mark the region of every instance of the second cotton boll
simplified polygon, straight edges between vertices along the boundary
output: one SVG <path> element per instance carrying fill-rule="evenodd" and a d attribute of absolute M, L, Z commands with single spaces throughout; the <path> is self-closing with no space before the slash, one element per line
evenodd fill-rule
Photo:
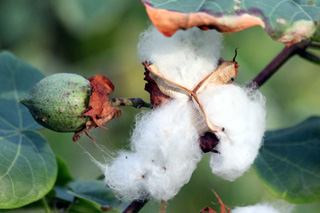
<path fill-rule="evenodd" d="M 105 172 L 105 179 L 107 184 L 118 193 L 119 196 L 126 200 L 139 199 L 143 199 L 149 196 L 157 200 L 168 200 L 174 196 L 183 185 L 187 183 L 201 158 L 202 154 L 198 141 L 199 136 L 196 130 L 192 124 L 192 119 L 193 106 L 187 98 L 175 100 L 150 112 L 143 114 L 138 120 L 131 139 L 132 152 L 123 152 L 109 165 L 104 168 Z"/>
<path fill-rule="evenodd" d="M 203 92 L 199 94 L 199 99 L 210 121 L 217 126 L 225 128 L 223 132 L 216 133 L 221 140 L 215 149 L 220 153 L 211 153 L 210 164 L 213 173 L 227 180 L 233 181 L 247 171 L 255 159 L 262 143 L 262 139 L 265 129 L 265 100 L 259 91 L 252 91 L 233 85 L 225 85 L 221 86 L 213 85 L 209 85 Z"/>

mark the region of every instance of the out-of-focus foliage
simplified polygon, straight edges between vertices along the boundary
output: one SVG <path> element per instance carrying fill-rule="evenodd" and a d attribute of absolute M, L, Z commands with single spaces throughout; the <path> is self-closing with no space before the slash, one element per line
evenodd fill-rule
<path fill-rule="evenodd" d="M 76 73 L 88 77 L 94 74 L 104 74 L 115 84 L 115 91 L 111 97 L 140 97 L 148 101 L 148 94 L 144 91 L 143 66 L 138 63 L 136 49 L 140 33 L 147 28 L 150 23 L 143 5 L 139 1 L 85 0 L 52 1 L 30 0 L 21 1 L 17 0 L 0 0 L 0 48 L 9 50 L 25 61 L 39 69 L 46 75 L 62 72 Z M 320 88 L 320 74 L 318 66 L 295 56 L 282 67 L 277 74 L 264 85 L 261 90 L 267 99 L 267 120 L 269 129 L 280 128 L 293 125 L 312 115 L 320 115 L 318 92 Z M 251 205 L 261 201 L 274 201 L 275 198 L 266 191 L 258 179 L 254 172 L 250 171 L 234 182 L 225 181 L 216 177 L 211 173 L 208 163 L 208 156 L 205 156 L 194 173 L 191 180 L 168 205 L 167 212 L 196 212 L 216 201 L 214 196 L 210 189 L 214 189 L 219 195 L 225 204 L 231 208 L 237 205 Z M 57 155 L 66 161 L 72 175 L 84 180 L 91 180 L 101 175 L 101 171 L 92 163 L 88 155 L 84 153 L 82 146 L 98 160 L 103 162 L 104 158 L 109 159 L 111 151 L 129 147 L 128 140 L 135 114 L 141 110 L 127 108 L 123 108 L 123 115 L 107 124 L 108 130 L 96 130 L 92 131 L 102 150 L 98 149 L 90 140 L 84 137 L 77 143 L 72 142 L 72 134 L 58 133 L 48 130 L 41 130 Z M 225 46 L 222 52 L 222 57 L 227 60 L 231 60 L 234 55 L 234 49 L 239 46 L 237 60 L 239 64 L 239 74 L 235 80 L 240 84 L 244 84 L 250 81 L 285 45 L 274 41 L 259 26 L 244 31 L 232 34 L 225 34 Z M 294 212 L 316 212 L 320 207 L 319 203 L 304 205 L 299 205 Z M 160 205 L 151 202 L 145 206 L 141 212 L 157 212 Z"/>

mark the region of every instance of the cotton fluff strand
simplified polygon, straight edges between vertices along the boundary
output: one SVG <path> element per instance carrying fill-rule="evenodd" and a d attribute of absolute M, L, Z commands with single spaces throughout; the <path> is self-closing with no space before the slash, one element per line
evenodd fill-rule
<path fill-rule="evenodd" d="M 217 64 L 220 57 L 221 42 L 222 38 L 221 34 L 214 30 L 203 31 L 197 28 L 192 28 L 185 31 L 180 30 L 171 37 L 165 37 L 153 26 L 152 26 L 142 34 L 138 47 L 138 53 L 141 62 L 150 62 L 156 65 L 163 76 L 191 90 L 207 75 L 212 72 L 217 68 Z"/>
<path fill-rule="evenodd" d="M 247 171 L 257 155 L 262 142 L 265 129 L 265 100 L 259 91 L 250 91 L 235 85 L 224 85 L 220 86 L 214 85 L 209 85 L 203 92 L 199 94 L 199 99 L 210 121 L 215 125 L 224 128 L 224 132 L 218 132 L 217 134 L 220 139 L 219 143 L 215 149 L 220 153 L 211 153 L 210 164 L 213 173 L 216 175 L 228 180 L 232 181 Z"/>
<path fill-rule="evenodd" d="M 199 136 L 195 128 L 192 123 L 191 114 L 194 111 L 193 106 L 188 98 L 171 101 L 167 104 L 156 109 L 145 113 L 137 120 L 131 139 L 132 152 L 121 152 L 119 156 L 113 160 L 113 162 L 105 167 L 105 181 L 123 200 L 142 199 L 146 199 L 149 195 L 156 200 L 168 200 L 174 196 L 183 185 L 187 183 L 201 158 L 202 154 L 198 141 Z"/>

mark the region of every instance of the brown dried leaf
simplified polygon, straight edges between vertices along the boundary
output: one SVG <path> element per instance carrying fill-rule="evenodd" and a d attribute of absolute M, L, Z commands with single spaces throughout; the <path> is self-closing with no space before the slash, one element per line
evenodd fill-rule
<path fill-rule="evenodd" d="M 265 28 L 264 22 L 259 18 L 255 16 L 247 14 L 238 15 L 230 16 L 212 16 L 204 12 L 186 13 L 166 10 L 164 9 L 156 9 L 145 4 L 148 15 L 151 21 L 162 34 L 169 37 L 173 35 L 177 31 L 180 29 L 184 29 L 185 30 L 196 26 L 201 28 L 205 30 L 210 29 L 215 29 L 223 33 L 231 33 L 236 32 L 255 26 L 260 26 Z"/>
<path fill-rule="evenodd" d="M 224 213 L 228 212 L 229 213 L 231 212 L 229 208 L 226 206 L 218 195 L 214 190 L 212 190 L 215 195 L 217 198 L 219 202 L 220 208 L 220 213 Z M 216 211 L 209 207 L 206 207 L 199 212 L 201 213 L 203 213 L 207 212 L 211 213 L 215 213 Z"/>
<path fill-rule="evenodd" d="M 212 190 L 219 201 L 220 207 L 220 212 L 222 213 L 226 213 L 226 212 L 230 213 L 230 208 L 229 210 L 228 206 L 225 205 L 222 200 L 214 190 Z"/>
<path fill-rule="evenodd" d="M 293 2 L 289 1 L 285 1 L 280 4 L 276 1 L 271 1 L 267 4 L 262 0 L 248 0 L 244 1 L 236 0 L 214 1 L 206 0 L 202 1 L 186 2 L 179 0 L 164 2 L 160 0 L 140 0 L 144 5 L 151 20 L 160 32 L 166 36 L 172 36 L 177 30 L 181 29 L 185 30 L 194 27 L 198 27 L 205 30 L 210 29 L 215 29 L 223 33 L 230 33 L 237 32 L 255 26 L 261 26 L 273 39 L 281 42 L 289 46 L 299 42 L 309 40 L 316 41 L 320 41 L 320 35 L 319 31 L 320 21 L 319 17 L 320 7 L 320 2 L 310 1 L 297 1 Z"/>

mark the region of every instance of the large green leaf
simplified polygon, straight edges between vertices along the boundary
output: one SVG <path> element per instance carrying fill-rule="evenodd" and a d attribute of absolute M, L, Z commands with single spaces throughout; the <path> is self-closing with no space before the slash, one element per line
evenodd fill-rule
<path fill-rule="evenodd" d="M 51 149 L 45 139 L 39 134 L 33 131 L 42 128 L 34 121 L 26 107 L 18 103 L 19 98 L 26 96 L 37 81 L 41 80 L 43 76 L 39 71 L 23 62 L 11 54 L 3 51 L 0 55 L 0 113 L 0 209 L 7 209 L 20 207 L 35 201 L 41 198 L 50 191 L 55 181 L 57 173 L 57 166 L 55 157 Z"/>
<path fill-rule="evenodd" d="M 295 203 L 305 203 L 320 200 L 320 117 L 312 117 L 295 126 L 275 131 L 267 131 L 264 143 L 260 150 L 260 153 L 254 164 L 257 174 L 268 189 L 276 196 Z"/>
<path fill-rule="evenodd" d="M 320 41 L 320 0 L 311 1 L 305 0 L 285 0 L 281 1 L 277 0 L 189 0 L 177 0 L 173 1 L 161 0 L 143 0 L 150 18 L 154 25 L 165 35 L 170 36 L 175 33 L 178 29 L 187 29 L 196 26 L 203 28 L 213 28 L 223 32 L 236 32 L 250 27 L 259 25 L 264 28 L 271 37 L 288 45 L 291 45 L 302 40 L 311 39 L 315 41 Z"/>

